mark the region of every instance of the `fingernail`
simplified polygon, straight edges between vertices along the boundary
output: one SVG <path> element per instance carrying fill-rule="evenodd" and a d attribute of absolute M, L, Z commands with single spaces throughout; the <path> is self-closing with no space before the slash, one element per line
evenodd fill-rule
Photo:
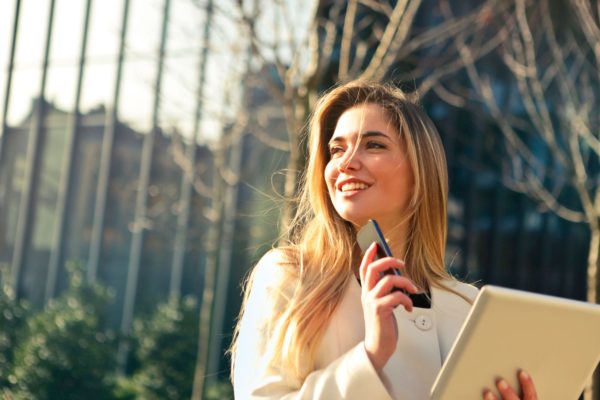
<path fill-rule="evenodd" d="M 500 390 L 506 390 L 508 387 L 508 385 L 506 381 L 502 379 L 500 380 L 499 380 L 497 385 Z"/>
<path fill-rule="evenodd" d="M 492 391 L 486 390 L 485 394 L 484 395 L 484 399 L 487 400 L 493 400 L 493 396 L 491 392 Z"/>
<path fill-rule="evenodd" d="M 529 375 L 523 370 L 521 370 L 520 373 L 521 378 L 524 379 L 529 379 Z"/>
<path fill-rule="evenodd" d="M 405 264 L 404 260 L 400 259 L 396 259 L 396 260 L 398 263 L 399 264 L 402 266 L 406 265 Z"/>

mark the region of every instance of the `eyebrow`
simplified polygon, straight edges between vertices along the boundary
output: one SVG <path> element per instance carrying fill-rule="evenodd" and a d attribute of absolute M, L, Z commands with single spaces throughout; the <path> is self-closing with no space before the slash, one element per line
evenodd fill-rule
<path fill-rule="evenodd" d="M 380 137 L 382 137 L 389 139 L 390 139 L 389 136 L 379 131 L 367 131 L 358 136 L 361 138 Z M 339 137 L 334 137 L 330 139 L 329 144 L 342 142 L 344 141 L 343 137 L 337 136 Z"/>

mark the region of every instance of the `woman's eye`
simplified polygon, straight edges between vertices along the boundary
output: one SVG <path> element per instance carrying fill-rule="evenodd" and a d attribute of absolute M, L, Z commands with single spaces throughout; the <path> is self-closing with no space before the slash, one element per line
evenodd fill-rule
<path fill-rule="evenodd" d="M 343 148 L 338 146 L 334 146 L 336 147 L 330 147 L 329 150 L 330 156 L 333 156 L 341 154 L 343 152 Z"/>
<path fill-rule="evenodd" d="M 369 149 L 384 149 L 387 147 L 383 144 L 378 142 L 372 141 L 370 141 L 366 143 L 366 148 Z"/>

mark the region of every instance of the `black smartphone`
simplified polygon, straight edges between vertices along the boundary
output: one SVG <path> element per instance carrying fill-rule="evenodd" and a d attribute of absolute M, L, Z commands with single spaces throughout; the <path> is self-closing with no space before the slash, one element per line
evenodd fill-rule
<path fill-rule="evenodd" d="M 361 249 L 364 253 L 373 242 L 377 242 L 377 250 L 376 259 L 387 257 L 393 257 L 392 253 L 378 224 L 375 219 L 370 219 L 365 226 L 360 229 L 357 234 L 357 241 Z M 394 274 L 398 276 L 402 276 L 400 270 L 396 268 L 393 268 L 386 271 L 384 274 Z"/>

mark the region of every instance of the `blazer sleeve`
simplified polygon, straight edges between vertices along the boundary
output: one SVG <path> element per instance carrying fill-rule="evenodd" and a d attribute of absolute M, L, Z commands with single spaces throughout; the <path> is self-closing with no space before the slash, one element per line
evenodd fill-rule
<path fill-rule="evenodd" d="M 367 356 L 363 341 L 343 354 L 325 368 L 313 371 L 302 381 L 293 378 L 271 361 L 270 352 L 273 329 L 270 325 L 273 313 L 279 314 L 286 303 L 290 291 L 284 287 L 285 273 L 281 265 L 282 255 L 275 250 L 266 254 L 257 265 L 245 310 L 241 320 L 236 353 L 233 362 L 233 386 L 236 399 L 326 399 L 330 400 L 343 399 L 392 399 Z"/>

